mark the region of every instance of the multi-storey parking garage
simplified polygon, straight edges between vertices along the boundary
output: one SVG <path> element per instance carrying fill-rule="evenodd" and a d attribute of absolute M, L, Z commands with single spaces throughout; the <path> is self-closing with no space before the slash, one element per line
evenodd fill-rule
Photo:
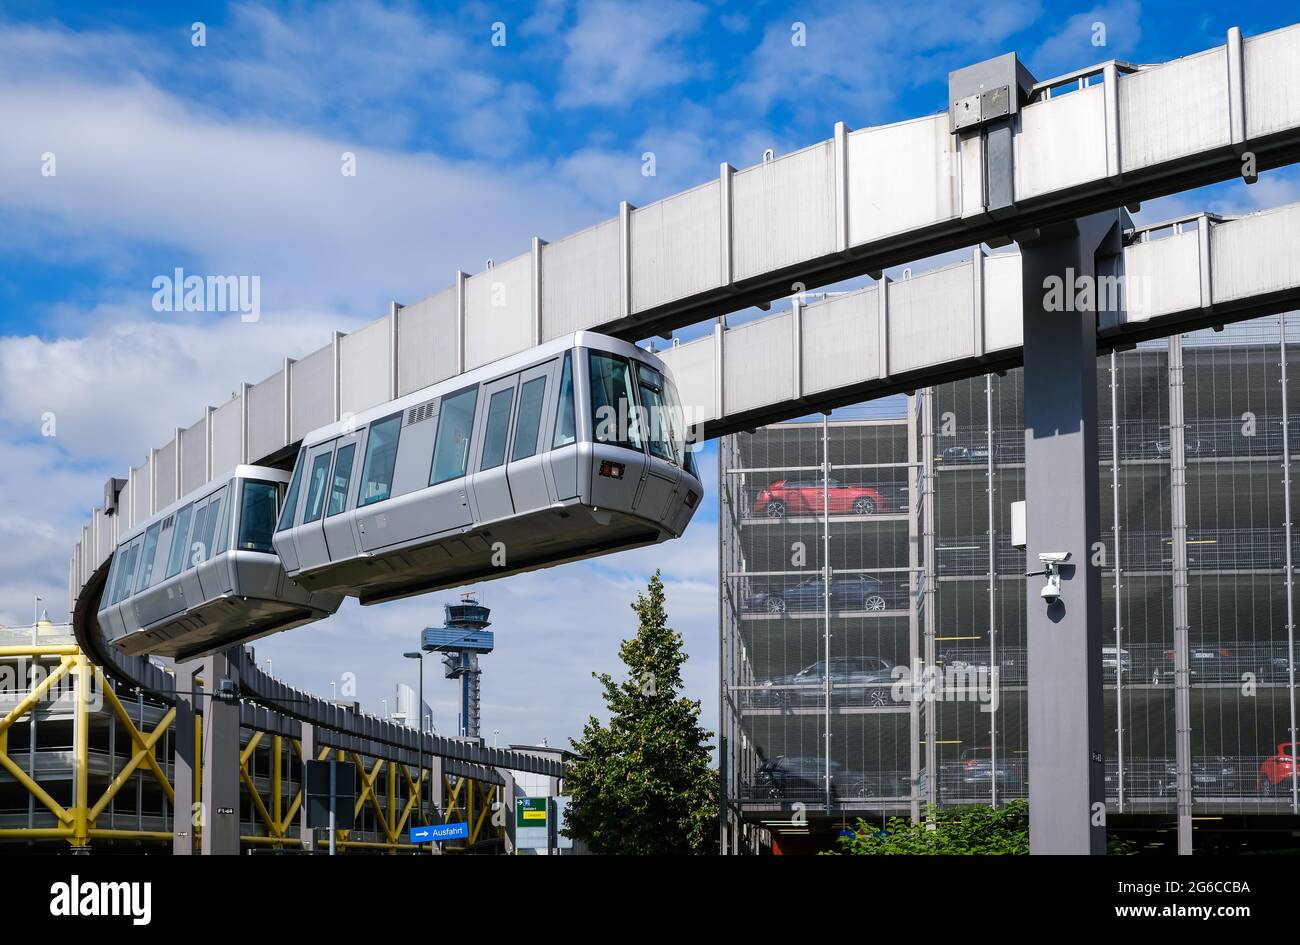
<path fill-rule="evenodd" d="M 722 446 L 722 726 L 727 839 L 733 852 L 770 844 L 788 850 L 822 842 L 855 817 L 923 816 L 927 806 L 1002 802 L 1027 795 L 1026 599 L 1043 578 L 1025 578 L 1025 552 L 1011 545 L 1010 504 L 1024 498 L 1024 430 L 1020 370 L 925 389 L 865 417 L 862 409 L 726 437 Z M 1107 799 L 1112 827 L 1140 829 L 1139 840 L 1158 845 L 1177 818 L 1179 773 L 1191 784 L 1191 810 L 1201 847 L 1223 845 L 1235 828 L 1289 832 L 1298 808 L 1291 750 L 1295 729 L 1290 443 L 1287 420 L 1296 410 L 1298 319 L 1283 315 L 1146 343 L 1099 360 L 1098 430 L 1103 534 L 1092 561 L 1103 573 Z M 1185 650 L 1188 673 L 1176 673 L 1178 649 Z"/>

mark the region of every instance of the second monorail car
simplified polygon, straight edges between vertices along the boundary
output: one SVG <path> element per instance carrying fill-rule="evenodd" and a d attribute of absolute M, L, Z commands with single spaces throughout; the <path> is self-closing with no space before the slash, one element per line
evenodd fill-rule
<path fill-rule="evenodd" d="M 187 659 L 329 616 L 338 610 L 343 594 L 308 591 L 288 579 L 271 543 L 288 472 L 272 468 L 240 464 L 232 473 L 211 481 L 123 534 L 115 551 L 101 599 L 98 620 L 104 636 L 126 654 L 155 654 Z"/>
<path fill-rule="evenodd" d="M 671 376 L 661 360 L 631 343 L 581 331 L 493 363 L 318 430 L 304 438 L 273 542 L 288 575 L 306 589 L 350 594 L 368 604 L 591 557 L 680 536 L 699 505 L 703 490 L 688 440 L 686 418 Z"/>

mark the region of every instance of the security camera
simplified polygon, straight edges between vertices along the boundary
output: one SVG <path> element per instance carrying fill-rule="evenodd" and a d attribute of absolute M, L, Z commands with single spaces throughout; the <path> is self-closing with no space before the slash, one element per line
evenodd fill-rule
<path fill-rule="evenodd" d="M 1061 593 L 1060 583 L 1061 579 L 1060 566 L 1069 560 L 1071 553 L 1067 551 L 1063 552 L 1040 552 L 1037 557 L 1044 566 L 1044 570 L 1037 573 L 1046 576 L 1047 582 L 1040 592 L 1040 596 L 1050 605 L 1060 599 Z"/>

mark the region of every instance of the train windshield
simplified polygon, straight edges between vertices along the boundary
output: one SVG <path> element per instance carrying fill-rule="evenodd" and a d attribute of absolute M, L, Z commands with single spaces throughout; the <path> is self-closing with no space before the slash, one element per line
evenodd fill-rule
<path fill-rule="evenodd" d="M 669 400 L 673 407 L 671 415 L 679 436 L 676 442 L 680 444 L 680 450 L 683 461 L 682 465 L 691 475 L 698 479 L 699 475 L 694 456 L 694 444 L 689 441 L 688 433 L 689 427 L 684 407 L 676 386 L 672 380 L 667 380 L 667 387 Z"/>
<path fill-rule="evenodd" d="M 682 459 L 681 438 L 678 433 L 677 419 L 673 416 L 676 406 L 670 394 L 664 377 L 660 372 L 645 364 L 638 362 L 637 367 L 641 403 L 645 416 L 645 423 L 648 433 L 648 443 L 651 454 L 667 461 L 680 465 Z"/>
<path fill-rule="evenodd" d="M 244 480 L 240 512 L 238 549 L 273 554 L 272 536 L 276 527 L 278 494 L 279 488 L 275 483 L 252 480 Z"/>
<path fill-rule="evenodd" d="M 643 450 L 643 435 L 636 408 L 632 370 L 627 360 L 615 355 L 592 351 L 590 355 L 590 366 L 593 433 L 596 441 L 620 446 L 639 451 Z"/>

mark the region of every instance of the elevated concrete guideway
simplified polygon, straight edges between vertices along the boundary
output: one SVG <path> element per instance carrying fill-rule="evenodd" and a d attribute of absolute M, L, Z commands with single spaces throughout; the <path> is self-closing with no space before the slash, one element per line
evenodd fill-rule
<path fill-rule="evenodd" d="M 618 216 L 551 244 L 534 238 L 530 251 L 473 275 L 455 273 L 454 284 L 348 335 L 336 332 L 329 345 L 277 371 L 201 417 L 128 473 L 116 515 L 96 509 L 77 542 L 69 574 L 70 607 L 80 643 L 118 676 L 161 693 L 171 680 L 144 661 L 106 652 L 93 615 L 118 534 L 240 462 L 286 464 L 304 433 L 576 330 L 590 329 L 636 340 L 811 288 L 981 242 L 1000 245 L 1091 213 L 1300 160 L 1300 25 L 1245 39 L 1233 28 L 1222 46 L 1155 67 L 1109 62 L 1037 84 L 1018 67 L 1008 100 L 992 91 L 952 101 L 944 113 L 856 132 L 837 124 L 833 138 L 741 171 L 724 164 L 717 179 L 640 209 L 623 203 Z M 1019 257 L 975 252 L 970 262 L 795 309 L 667 351 L 687 404 L 700 408 L 707 436 L 1016 363 L 1022 354 L 1023 285 Z M 1286 209 L 1232 221 L 1185 221 L 1165 240 L 1141 234 L 1103 266 L 1152 291 L 1110 313 L 1099 326 L 1101 347 L 1288 307 L 1296 300 L 1300 265 L 1281 251 L 1298 236 L 1300 210 Z M 239 683 L 246 696 L 291 718 L 313 721 L 276 683 L 249 666 Z M 359 716 L 340 723 L 366 736 L 372 721 Z M 308 698 L 311 713 L 329 710 Z"/>

